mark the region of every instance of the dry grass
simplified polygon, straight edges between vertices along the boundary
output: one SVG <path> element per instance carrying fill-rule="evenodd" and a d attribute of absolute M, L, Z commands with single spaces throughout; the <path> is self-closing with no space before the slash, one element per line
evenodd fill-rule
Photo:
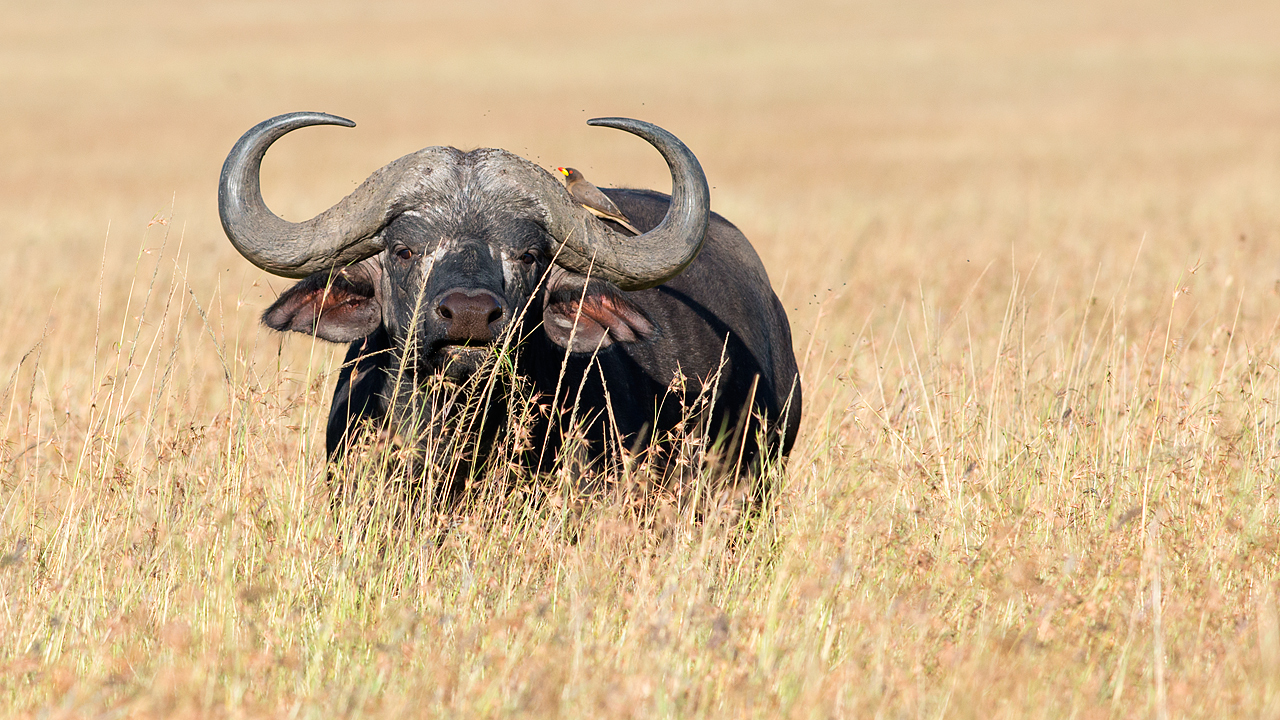
<path fill-rule="evenodd" d="M 1213 5 L 1192 3 L 790 4 L 654 2 L 621 9 L 586 3 L 350 6 L 342 4 L 6 4 L 1 6 L 0 265 L 10 288 L 0 312 L 0 707 L 7 715 L 934 717 L 1280 717 L 1278 320 L 1280 316 L 1280 7 L 1262 0 Z M 660 161 L 638 141 L 582 125 L 587 116 L 619 114 L 651 119 L 677 132 L 705 161 L 716 207 L 754 239 L 793 318 L 808 400 L 804 430 L 769 520 L 753 531 L 604 503 L 584 512 L 515 494 L 417 525 L 360 530 L 330 512 L 322 480 L 323 425 L 336 351 L 258 329 L 255 316 L 285 284 L 248 268 L 221 236 L 212 196 L 221 159 L 239 133 L 265 116 L 296 109 L 323 109 L 357 119 L 357 130 L 306 130 L 271 152 L 263 178 L 269 204 L 293 219 L 322 210 L 380 164 L 426 144 L 505 146 L 547 166 L 574 164 L 602 183 L 665 187 Z"/>

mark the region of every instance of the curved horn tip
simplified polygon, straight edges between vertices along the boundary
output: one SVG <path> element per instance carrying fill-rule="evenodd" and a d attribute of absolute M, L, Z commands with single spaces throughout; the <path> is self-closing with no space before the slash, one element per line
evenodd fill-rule
<path fill-rule="evenodd" d="M 674 146 L 688 151 L 687 146 L 671 132 L 655 124 L 642 120 L 620 117 L 602 117 L 589 119 L 586 123 L 591 126 L 607 127 L 624 131 L 642 138 L 653 144 L 664 142 L 674 144 Z"/>
<path fill-rule="evenodd" d="M 350 128 L 357 126 L 354 121 L 338 116 L 327 113 L 315 111 L 299 111 L 277 115 L 258 124 L 262 126 L 271 126 L 285 124 L 294 124 L 300 127 L 315 125 L 336 125 Z"/>
<path fill-rule="evenodd" d="M 316 119 L 322 119 L 326 121 L 326 124 L 331 124 L 346 127 L 355 127 L 356 123 L 349 119 L 339 116 L 322 112 L 306 113 L 315 116 Z"/>
<path fill-rule="evenodd" d="M 587 120 L 589 126 L 609 127 L 611 128 L 628 130 L 630 128 L 646 126 L 653 127 L 658 127 L 645 121 L 630 118 L 620 117 L 598 117 Z"/>

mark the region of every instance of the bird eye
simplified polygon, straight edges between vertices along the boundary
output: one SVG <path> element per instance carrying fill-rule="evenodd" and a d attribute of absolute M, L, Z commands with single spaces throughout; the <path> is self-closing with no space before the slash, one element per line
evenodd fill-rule
<path fill-rule="evenodd" d="M 527 265 L 531 265 L 535 263 L 537 258 L 535 254 L 531 251 L 527 251 L 519 258 L 523 263 Z"/>
<path fill-rule="evenodd" d="M 396 256 L 402 260 L 411 260 L 414 254 L 412 250 L 406 247 L 399 247 L 395 252 Z"/>

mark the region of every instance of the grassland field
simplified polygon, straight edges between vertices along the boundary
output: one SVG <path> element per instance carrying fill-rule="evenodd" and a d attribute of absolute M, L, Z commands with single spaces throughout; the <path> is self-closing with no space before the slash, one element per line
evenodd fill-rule
<path fill-rule="evenodd" d="M 1280 5 L 1266 0 L 1077 2 L 744 2 L 190 3 L 0 2 L 0 549 L 0 715 L 12 717 L 678 717 L 725 718 L 1280 717 L 1280 356 Z M 600 114 L 639 117 L 673 130 L 699 155 L 712 186 L 712 205 L 752 238 L 790 315 L 806 393 L 803 429 L 766 518 L 749 528 L 714 514 L 695 522 L 671 505 L 602 500 L 587 506 L 501 493 L 444 516 L 369 531 L 329 509 L 322 427 L 342 349 L 261 329 L 256 317 L 288 283 L 252 268 L 225 241 L 215 210 L 217 172 L 233 141 L 257 121 L 291 110 L 326 110 L 356 120 L 356 129 L 319 128 L 293 134 L 270 152 L 262 174 L 267 204 L 294 221 L 324 210 L 380 165 L 423 146 L 505 147 L 549 168 L 573 164 L 599 184 L 669 188 L 661 158 L 639 140 L 583 123 Z"/>

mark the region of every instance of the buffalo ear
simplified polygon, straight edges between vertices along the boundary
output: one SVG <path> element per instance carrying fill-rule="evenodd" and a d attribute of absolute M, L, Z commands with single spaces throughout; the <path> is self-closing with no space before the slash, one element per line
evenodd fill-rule
<path fill-rule="evenodd" d="M 585 277 L 553 265 L 547 277 L 546 298 L 543 309 L 543 327 L 549 338 L 556 344 L 573 352 L 590 352 L 607 347 L 616 342 L 634 342 L 651 338 L 657 333 L 656 327 L 640 308 L 630 301 L 624 293 L 610 282 L 594 279 L 589 281 Z"/>
<path fill-rule="evenodd" d="M 262 322 L 274 330 L 299 332 L 333 342 L 346 343 L 366 337 L 377 329 L 383 320 L 378 289 L 382 265 L 374 258 L 337 271 L 326 271 L 313 274 L 294 285 L 282 294 L 273 305 L 263 313 Z"/>

